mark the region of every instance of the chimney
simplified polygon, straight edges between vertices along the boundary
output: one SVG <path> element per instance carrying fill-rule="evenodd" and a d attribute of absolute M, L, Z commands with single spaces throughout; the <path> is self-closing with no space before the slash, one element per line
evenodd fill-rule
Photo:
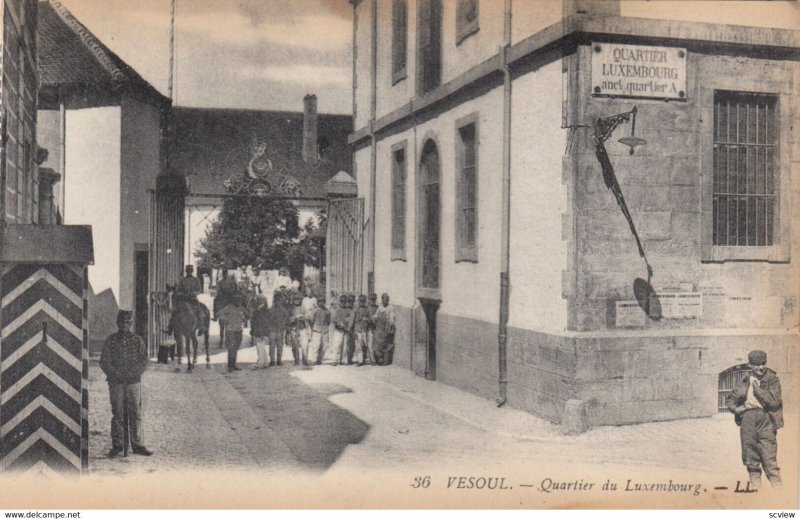
<path fill-rule="evenodd" d="M 303 142 L 302 155 L 305 162 L 316 160 L 319 158 L 318 143 L 318 128 L 317 105 L 317 100 L 316 96 L 312 94 L 308 94 L 304 98 L 303 129 Z"/>

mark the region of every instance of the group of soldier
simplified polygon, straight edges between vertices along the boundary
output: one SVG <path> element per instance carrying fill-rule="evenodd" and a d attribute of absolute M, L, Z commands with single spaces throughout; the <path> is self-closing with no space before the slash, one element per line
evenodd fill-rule
<path fill-rule="evenodd" d="M 330 346 L 333 350 L 333 365 L 351 364 L 358 358 L 358 364 L 386 365 L 392 362 L 394 326 L 394 311 L 390 305 L 388 293 L 383 295 L 381 307 L 377 303 L 377 295 L 373 293 L 369 299 L 364 295 L 358 296 L 358 306 L 354 294 L 343 294 L 334 300 L 331 310 L 327 309 L 325 298 L 315 298 L 311 289 L 307 287 L 304 296 L 297 291 L 282 287 L 273 295 L 273 303 L 270 308 L 263 296 L 256 296 L 251 323 L 251 335 L 259 357 L 253 369 L 258 369 L 282 364 L 282 351 L 285 344 L 291 347 L 294 363 L 308 369 L 312 364 L 321 365 Z"/>
<path fill-rule="evenodd" d="M 236 361 L 237 352 L 241 343 L 243 323 L 249 320 L 252 343 L 256 348 L 258 359 L 251 369 L 262 369 L 281 364 L 284 345 L 290 346 L 295 364 L 307 369 L 313 364 L 320 365 L 330 347 L 333 351 L 333 365 L 352 364 L 357 360 L 357 365 L 387 365 L 392 363 L 394 340 L 395 315 L 387 294 L 383 294 L 379 306 L 376 294 L 366 295 L 345 294 L 335 297 L 329 311 L 324 297 L 316 298 L 308 285 L 304 295 L 295 287 L 282 286 L 273 293 L 271 306 L 262 294 L 255 295 L 247 305 L 241 297 L 228 297 L 220 309 L 215 309 L 215 315 L 224 330 L 224 339 L 228 352 L 228 371 L 239 371 Z"/>
<path fill-rule="evenodd" d="M 365 364 L 382 365 L 391 364 L 393 359 L 395 315 L 393 307 L 389 303 L 389 296 L 385 292 L 381 298 L 381 306 L 377 302 L 377 294 L 372 293 L 369 297 L 361 293 L 358 297 L 351 293 L 340 294 L 331 317 L 333 327 L 331 342 L 334 356 L 333 365 L 352 364 L 356 359 L 358 367 Z"/>

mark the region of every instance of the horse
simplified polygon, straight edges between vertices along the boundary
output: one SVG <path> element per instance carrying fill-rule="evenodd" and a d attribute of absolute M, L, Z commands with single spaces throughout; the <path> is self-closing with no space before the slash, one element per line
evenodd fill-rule
<path fill-rule="evenodd" d="M 199 322 L 190 302 L 175 298 L 175 286 L 167 285 L 168 302 L 171 318 L 171 328 L 177 344 L 178 356 L 178 364 L 181 364 L 181 359 L 184 349 L 186 349 L 187 363 L 187 372 L 191 372 L 197 361 L 198 342 L 197 337 L 201 324 L 204 324 L 205 330 L 203 334 L 206 357 L 206 367 L 210 369 L 209 342 L 209 332 L 210 314 L 205 305 L 199 305 L 203 311 L 203 322 Z M 193 346 L 193 354 L 190 358 L 190 350 Z"/>

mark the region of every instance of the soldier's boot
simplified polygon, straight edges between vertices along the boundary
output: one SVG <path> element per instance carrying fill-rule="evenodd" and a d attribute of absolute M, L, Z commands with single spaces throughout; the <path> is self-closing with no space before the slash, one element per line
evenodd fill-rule
<path fill-rule="evenodd" d="M 762 484 L 761 473 L 760 468 L 756 469 L 748 468 L 749 481 L 751 486 L 755 488 L 760 488 Z"/>

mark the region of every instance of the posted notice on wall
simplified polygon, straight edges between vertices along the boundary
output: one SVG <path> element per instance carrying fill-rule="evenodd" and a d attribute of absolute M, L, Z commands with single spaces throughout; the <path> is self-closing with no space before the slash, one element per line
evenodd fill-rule
<path fill-rule="evenodd" d="M 687 50 L 683 48 L 617 44 L 594 42 L 592 46 L 592 95 L 599 96 L 630 97 L 681 100 L 686 100 L 686 62 Z"/>
<path fill-rule="evenodd" d="M 646 324 L 646 316 L 644 311 L 637 300 L 630 300 L 626 301 L 615 301 L 615 327 L 622 327 L 643 328 Z"/>
<path fill-rule="evenodd" d="M 651 300 L 651 309 L 655 303 L 660 305 L 661 317 L 667 319 L 699 319 L 703 313 L 703 294 L 695 292 L 667 292 L 663 293 L 658 293 L 655 297 L 657 303 Z"/>

